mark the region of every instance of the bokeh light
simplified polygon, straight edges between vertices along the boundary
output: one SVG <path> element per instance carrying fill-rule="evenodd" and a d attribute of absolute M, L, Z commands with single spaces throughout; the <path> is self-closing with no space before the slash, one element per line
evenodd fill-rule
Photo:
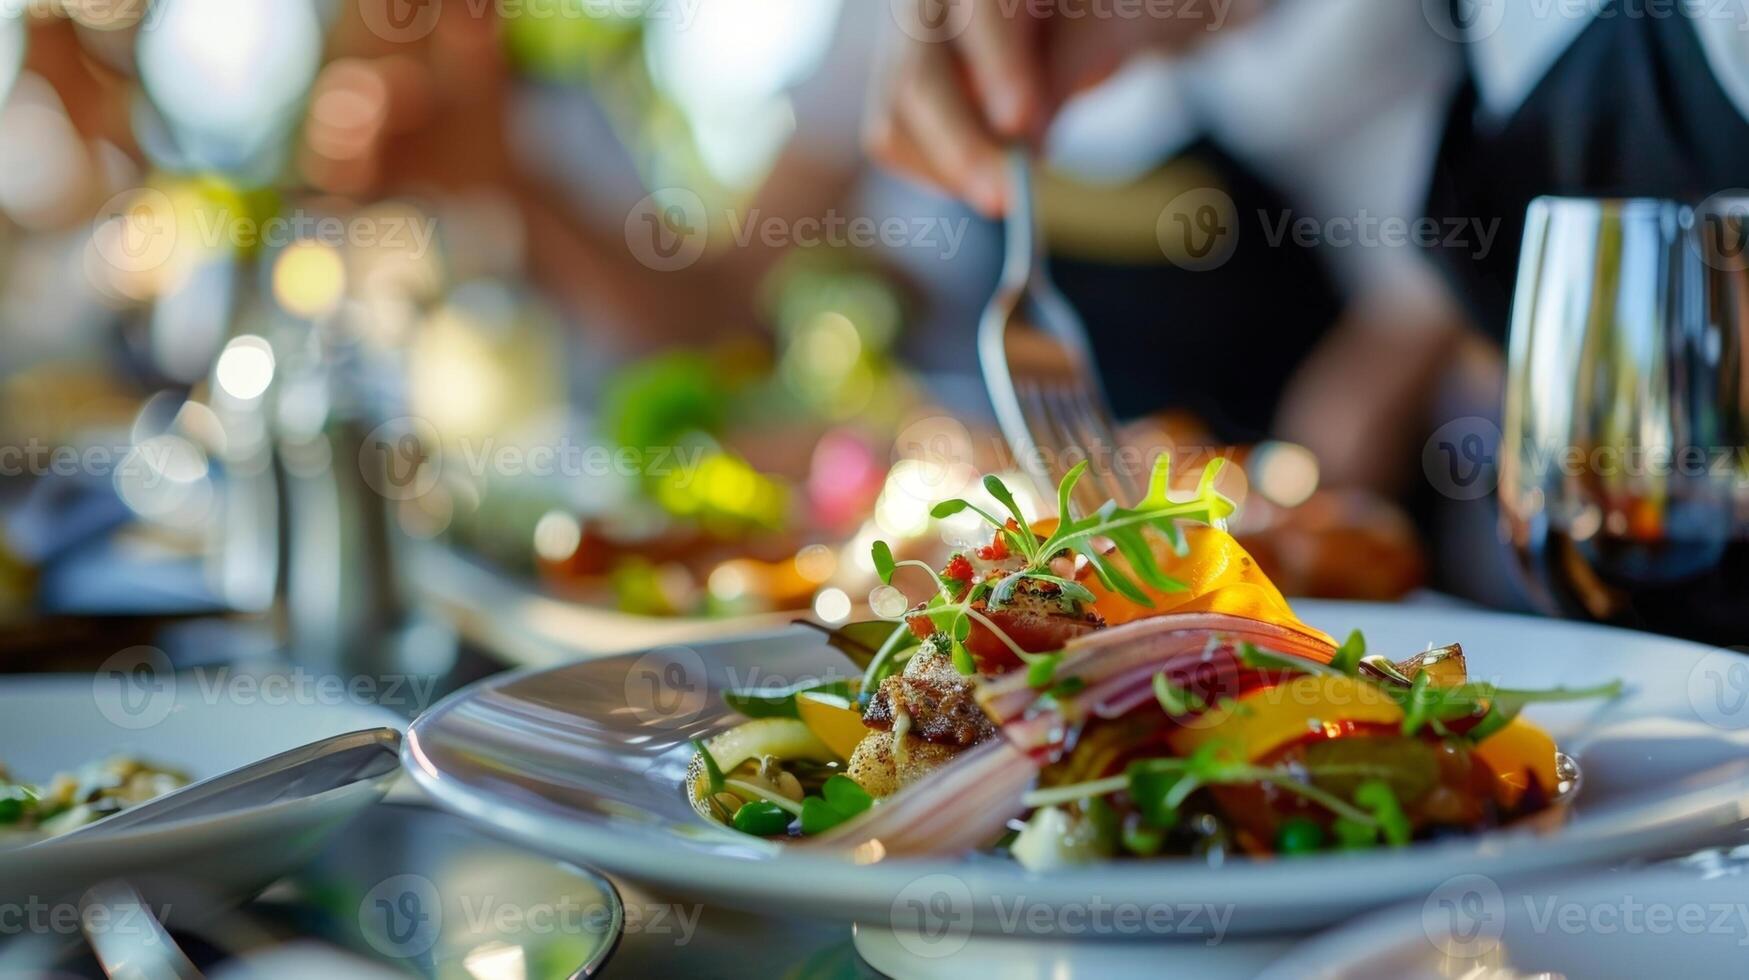
<path fill-rule="evenodd" d="M 652 16 L 646 23 L 646 54 L 654 83 L 679 105 L 693 131 L 701 156 L 715 178 L 732 186 L 746 186 L 762 175 L 795 128 L 793 114 L 784 93 L 787 87 L 809 76 L 827 51 L 840 8 L 837 0 L 764 0 L 752 4 L 730 0 L 703 0 L 687 8 L 692 16 Z M 662 5 L 677 11 L 686 5 Z"/>
<path fill-rule="evenodd" d="M 183 132 L 192 153 L 210 165 L 233 166 L 246 161 L 284 131 L 316 75 L 320 62 L 321 28 L 310 0 L 163 0 L 153 8 L 154 24 L 139 33 L 137 60 L 146 91 L 171 124 Z"/>
<path fill-rule="evenodd" d="M 1258 445 L 1252 453 L 1248 465 L 1251 486 L 1272 503 L 1289 508 L 1296 507 L 1312 497 L 1319 485 L 1320 472 L 1316 456 L 1305 447 L 1293 443 L 1270 441 Z"/>
<path fill-rule="evenodd" d="M 843 622 L 849 618 L 853 608 L 851 600 L 847 593 L 837 588 L 823 589 L 816 597 L 813 606 L 815 615 L 825 623 L 834 624 Z"/>
<path fill-rule="evenodd" d="M 319 319 L 327 316 L 337 309 L 344 295 L 346 283 L 345 267 L 337 250 L 329 244 L 313 241 L 300 241 L 287 246 L 280 254 L 273 267 L 272 286 L 275 299 L 288 313 L 307 319 Z"/>
<path fill-rule="evenodd" d="M 270 344 L 260 336 L 244 335 L 230 340 L 216 362 L 214 375 L 216 383 L 223 393 L 240 402 L 252 401 L 262 396 L 272 384 L 275 368 L 275 357 Z"/>

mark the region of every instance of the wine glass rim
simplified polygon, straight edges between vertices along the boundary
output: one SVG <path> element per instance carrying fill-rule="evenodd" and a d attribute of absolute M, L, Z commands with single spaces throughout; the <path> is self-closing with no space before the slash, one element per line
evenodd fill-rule
<path fill-rule="evenodd" d="M 1674 199 L 1648 196 L 1608 197 L 1571 195 L 1541 195 L 1533 200 L 1532 205 L 1566 209 L 1579 208 L 1622 212 L 1679 210 L 1688 206 Z"/>

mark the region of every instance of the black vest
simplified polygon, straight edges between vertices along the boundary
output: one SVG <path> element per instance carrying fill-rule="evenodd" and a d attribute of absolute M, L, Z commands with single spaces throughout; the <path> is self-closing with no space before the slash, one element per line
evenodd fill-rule
<path fill-rule="evenodd" d="M 1430 189 L 1428 214 L 1434 218 L 1497 220 L 1499 231 L 1486 255 L 1470 244 L 1434 248 L 1434 253 L 1480 328 L 1499 339 L 1505 338 L 1527 205 L 1539 195 L 1607 197 L 1652 196 L 1697 202 L 1717 192 L 1749 185 L 1749 124 L 1712 73 L 1701 41 L 1687 17 L 1672 10 L 1668 16 L 1629 16 L 1612 0 L 1601 15 L 1583 31 L 1511 117 L 1485 130 L 1477 125 L 1478 93 L 1472 81 L 1451 108 Z"/>

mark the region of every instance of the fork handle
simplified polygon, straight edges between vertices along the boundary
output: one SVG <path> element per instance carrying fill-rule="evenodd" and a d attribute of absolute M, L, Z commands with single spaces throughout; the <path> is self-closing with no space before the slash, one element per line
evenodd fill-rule
<path fill-rule="evenodd" d="M 1003 287 L 1021 290 L 1031 284 L 1040 261 L 1041 245 L 1034 193 L 1034 183 L 1029 150 L 1023 144 L 1010 145 L 1006 155 L 1006 167 L 1009 181 L 1005 222 L 1006 254 L 1002 277 Z"/>

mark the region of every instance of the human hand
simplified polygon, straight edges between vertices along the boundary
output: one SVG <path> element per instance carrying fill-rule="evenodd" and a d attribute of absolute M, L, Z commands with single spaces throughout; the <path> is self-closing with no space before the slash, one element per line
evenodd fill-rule
<path fill-rule="evenodd" d="M 997 215 L 1005 209 L 1004 144 L 1018 141 L 1038 144 L 1052 118 L 1072 96 L 1103 81 L 1137 53 L 1188 47 L 1232 20 L 1235 9 L 1243 16 L 1261 5 L 1261 0 L 1245 0 L 1225 6 L 1192 2 L 1122 6 L 1077 3 L 1075 11 L 1048 0 L 897 0 L 892 7 L 899 26 L 877 79 L 865 131 L 866 148 L 876 160 L 897 171 L 961 197 L 986 214 Z"/>

